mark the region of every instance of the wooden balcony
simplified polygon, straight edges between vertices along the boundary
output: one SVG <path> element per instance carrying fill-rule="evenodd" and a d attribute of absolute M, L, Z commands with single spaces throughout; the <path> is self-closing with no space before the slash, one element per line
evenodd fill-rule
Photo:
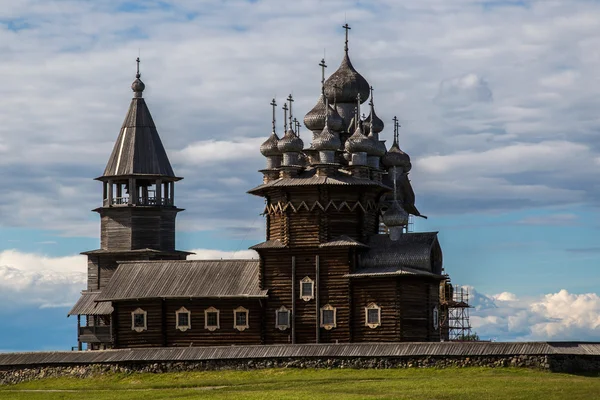
<path fill-rule="evenodd" d="M 111 326 L 80 326 L 79 329 L 79 341 L 85 343 L 108 343 L 112 342 Z"/>
<path fill-rule="evenodd" d="M 173 206 L 173 200 L 169 198 L 164 198 L 158 199 L 155 197 L 150 197 L 146 198 L 140 197 L 137 200 L 136 206 Z M 129 206 L 129 197 L 113 197 L 111 202 L 107 199 L 104 200 L 103 205 L 106 206 L 120 207 L 121 206 Z"/>

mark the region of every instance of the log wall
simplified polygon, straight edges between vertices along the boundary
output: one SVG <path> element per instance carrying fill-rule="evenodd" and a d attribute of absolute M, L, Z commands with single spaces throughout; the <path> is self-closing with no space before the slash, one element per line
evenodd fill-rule
<path fill-rule="evenodd" d="M 215 300 L 206 299 L 188 300 L 158 300 L 131 302 L 116 302 L 116 316 L 118 320 L 115 347 L 122 348 L 180 346 L 187 347 L 193 346 L 226 345 L 254 345 L 261 344 L 261 332 L 262 310 L 259 300 L 239 299 Z M 147 331 L 137 332 L 131 329 L 131 315 L 138 307 L 147 312 Z M 205 316 L 204 312 L 208 307 L 213 307 L 219 310 L 220 328 L 214 331 L 205 330 Z M 241 306 L 249 310 L 248 319 L 248 328 L 241 332 L 234 328 L 234 310 Z M 191 314 L 191 328 L 183 332 L 176 328 L 176 313 L 181 307 L 185 307 Z"/>
<path fill-rule="evenodd" d="M 149 248 L 166 251 L 171 251 L 175 249 L 175 220 L 179 209 L 159 207 L 126 207 L 110 207 L 98 209 L 101 215 L 101 248 L 107 250 L 118 251 Z"/>

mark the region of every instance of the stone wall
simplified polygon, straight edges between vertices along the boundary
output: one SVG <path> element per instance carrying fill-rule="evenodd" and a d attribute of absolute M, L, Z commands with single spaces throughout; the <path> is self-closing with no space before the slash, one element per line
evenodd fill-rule
<path fill-rule="evenodd" d="M 40 366 L 24 365 L 9 367 L 0 367 L 0 385 L 13 384 L 43 378 L 68 376 L 82 378 L 110 372 L 129 373 L 145 372 L 150 373 L 220 370 L 246 370 L 270 368 L 345 368 L 362 369 L 417 368 L 434 367 L 438 368 L 459 367 L 522 367 L 557 372 L 600 372 L 600 356 L 564 355 L 510 355 L 495 356 L 441 357 L 442 356 L 399 357 L 309 358 L 304 357 L 284 358 L 240 359 L 171 362 L 130 362 L 70 365 L 48 365 Z"/>

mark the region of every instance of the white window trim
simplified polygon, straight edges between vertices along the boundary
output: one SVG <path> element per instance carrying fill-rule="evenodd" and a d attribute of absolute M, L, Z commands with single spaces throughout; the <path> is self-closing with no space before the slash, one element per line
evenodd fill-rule
<path fill-rule="evenodd" d="M 433 321 L 433 326 L 436 331 L 439 329 L 439 309 L 437 305 L 435 306 L 434 306 L 432 314 Z"/>
<path fill-rule="evenodd" d="M 141 308 L 137 308 L 135 311 L 131 312 L 131 329 L 139 333 L 147 330 L 147 312 Z M 142 327 L 135 327 L 135 315 L 143 315 L 144 317 L 144 326 Z"/>
<path fill-rule="evenodd" d="M 191 328 L 191 312 L 184 307 L 181 307 L 180 309 L 176 311 L 176 316 L 175 320 L 176 324 L 176 329 L 180 330 L 180 331 L 184 332 Z M 188 316 L 188 324 L 186 325 L 179 325 L 179 315 L 182 314 L 187 314 Z"/>
<path fill-rule="evenodd" d="M 233 311 L 234 323 L 234 329 L 236 329 L 241 332 L 249 328 L 249 310 L 245 308 L 240 306 Z M 244 312 L 246 315 L 246 324 L 244 325 L 237 325 L 236 317 L 236 313 L 238 313 L 239 312 Z"/>
<path fill-rule="evenodd" d="M 332 328 L 336 328 L 337 324 L 337 317 L 336 308 L 332 306 L 329 304 L 327 304 L 320 309 L 320 327 L 324 328 L 327 330 L 331 330 Z M 325 310 L 329 310 L 333 311 L 333 324 L 324 324 L 323 319 L 323 311 Z"/>
<path fill-rule="evenodd" d="M 210 331 L 214 331 L 218 329 L 220 329 L 220 311 L 212 306 L 207 309 L 205 309 L 204 314 L 205 319 L 205 324 L 204 328 Z M 217 325 L 215 326 L 210 326 L 206 323 L 208 323 L 208 316 L 207 318 L 208 313 L 210 313 L 213 312 L 217 314 Z"/>
<path fill-rule="evenodd" d="M 315 287 L 314 280 L 307 276 L 300 281 L 300 291 L 299 289 L 300 299 L 301 299 L 305 301 L 309 301 L 314 298 L 314 293 Z M 303 284 L 306 283 L 310 283 L 311 285 L 311 295 L 309 296 L 303 296 Z"/>
<path fill-rule="evenodd" d="M 276 328 L 282 331 L 286 330 L 290 327 L 291 319 L 291 311 L 284 306 L 281 306 L 280 308 L 275 311 L 275 316 Z M 283 325 L 279 324 L 278 323 L 278 313 L 280 312 L 287 312 L 288 314 L 288 323 Z"/>
<path fill-rule="evenodd" d="M 379 306 L 375 303 L 369 303 L 365 308 L 365 326 L 367 326 L 372 329 L 376 328 L 381 325 L 381 307 Z M 378 322 L 376 323 L 369 323 L 368 316 L 369 309 L 370 310 L 372 310 L 375 309 L 378 311 Z"/>

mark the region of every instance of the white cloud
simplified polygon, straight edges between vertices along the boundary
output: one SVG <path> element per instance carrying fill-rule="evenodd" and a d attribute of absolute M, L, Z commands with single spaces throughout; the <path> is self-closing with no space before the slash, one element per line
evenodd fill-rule
<path fill-rule="evenodd" d="M 62 257 L 51 257 L 40 254 L 26 253 L 14 250 L 0 251 L 0 302 L 6 307 L 13 309 L 24 307 L 37 307 L 41 308 L 56 307 L 71 307 L 79 297 L 79 293 L 87 286 L 87 260 L 85 256 L 81 255 Z M 190 251 L 197 253 L 188 259 L 245 259 L 258 258 L 258 254 L 254 250 L 224 251 L 209 249 L 196 249 Z"/>
<path fill-rule="evenodd" d="M 253 250 L 245 250 L 247 249 L 236 251 L 224 251 L 212 249 L 193 249 L 195 250 L 189 250 L 195 254 L 188 257 L 188 259 L 193 260 L 206 260 L 229 259 L 258 259 L 258 254 Z"/>
<path fill-rule="evenodd" d="M 73 305 L 79 296 L 79 292 L 85 288 L 86 282 L 87 263 L 85 256 L 50 257 L 38 254 L 23 253 L 13 250 L 0 251 L 0 302 L 13 308 L 32 306 L 42 308 Z"/>
<path fill-rule="evenodd" d="M 527 2 L 527 7 L 474 1 L 381 1 L 367 7 L 336 1 L 277 2 L 270 0 L 255 2 L 166 2 L 129 13 L 123 1 L 58 3 L 32 0 L 26 3 L 12 2 L 1 10 L 0 40 L 4 56 L 0 64 L 5 95 L 0 98 L 0 166 L 12 173 L 0 174 L 0 186 L 7 189 L 0 200 L 0 221 L 5 226 L 56 228 L 68 234 L 98 235 L 94 224 L 88 224 L 88 210 L 99 205 L 100 187 L 90 180 L 102 172 L 129 101 L 135 56 L 142 51 L 142 77 L 147 85 L 145 96 L 177 173 L 187 179 L 177 187 L 178 198 L 193 226 L 216 215 L 233 223 L 252 217 L 229 213 L 229 209 L 245 209 L 247 197 L 241 192 L 232 197 L 233 205 L 200 208 L 192 199 L 199 190 L 209 190 L 221 199 L 231 194 L 233 177 L 257 185 L 261 179 L 256 171 L 265 165 L 257 149 L 270 132 L 270 100 L 275 94 L 279 102 L 292 90 L 296 99 L 294 109 L 299 119 L 314 105 L 319 92 L 319 62 L 326 47 L 329 75 L 341 60 L 343 37 L 339 23 L 346 13 L 351 26 L 350 52 L 354 65 L 376 89 L 378 114 L 387 122 L 399 114 L 402 124 L 402 147 L 414 158 L 413 181 L 418 201 L 426 196 L 439 199 L 427 213 L 481 211 L 524 204 L 532 206 L 597 202 L 599 189 L 587 183 L 600 155 L 594 141 L 600 126 L 598 88 L 600 28 L 592 22 L 600 18 L 600 5 L 588 1 L 558 2 Z M 451 175 L 461 182 L 456 185 L 438 185 L 449 181 Z M 391 122 L 381 136 L 391 138 Z M 499 195 L 516 202 L 496 202 Z M 450 200 L 464 208 L 452 209 Z M 278 111 L 278 130 L 283 125 Z"/>
<path fill-rule="evenodd" d="M 450 106 L 459 106 L 457 105 L 467 106 L 474 103 L 482 102 L 484 103 L 493 101 L 493 94 L 486 80 L 474 73 L 470 73 L 463 76 L 455 78 L 443 80 L 440 85 L 439 91 L 435 98 L 435 101 Z M 489 49 L 484 49 L 488 51 Z"/>
<path fill-rule="evenodd" d="M 556 340 L 596 340 L 600 335 L 600 298 L 596 293 L 573 294 L 564 289 L 557 292 L 535 297 L 519 298 L 513 293 L 505 292 L 492 296 L 486 296 L 470 288 L 472 296 L 474 309 L 471 314 L 471 322 L 475 332 L 483 339 L 531 341 Z"/>

